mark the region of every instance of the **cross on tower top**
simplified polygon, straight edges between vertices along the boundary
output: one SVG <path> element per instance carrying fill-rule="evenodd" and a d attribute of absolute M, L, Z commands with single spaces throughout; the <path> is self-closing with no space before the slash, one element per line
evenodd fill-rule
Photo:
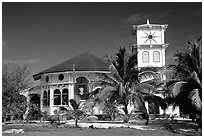
<path fill-rule="evenodd" d="M 150 22 L 149 24 L 149 19 L 147 19 L 147 23 L 149 26 Z"/>

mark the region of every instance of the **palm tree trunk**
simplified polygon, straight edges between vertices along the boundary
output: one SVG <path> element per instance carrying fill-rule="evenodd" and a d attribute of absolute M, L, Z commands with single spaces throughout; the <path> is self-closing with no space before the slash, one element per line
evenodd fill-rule
<path fill-rule="evenodd" d="M 129 121 L 129 120 L 128 107 L 127 109 L 128 104 L 125 104 L 123 110 L 125 114 L 124 116 L 124 120 L 122 120 L 126 123 L 130 122 Z"/>
<path fill-rule="evenodd" d="M 146 100 L 145 105 L 145 110 L 146 108 L 145 112 L 145 116 L 147 120 L 146 123 L 147 126 L 149 122 L 149 113 L 148 106 L 148 102 Z"/>
<path fill-rule="evenodd" d="M 146 117 L 147 121 L 146 120 L 146 125 L 148 125 L 149 121 L 149 115 L 150 114 L 146 113 Z"/>
<path fill-rule="evenodd" d="M 126 115 L 128 115 L 128 107 L 127 109 L 128 104 L 125 104 L 123 110 Z"/>
<path fill-rule="evenodd" d="M 76 117 L 75 122 L 76 129 L 78 126 L 78 119 Z"/>
<path fill-rule="evenodd" d="M 202 114 L 198 114 L 197 117 L 196 122 L 197 120 L 198 127 L 199 128 L 197 129 L 202 128 Z"/>

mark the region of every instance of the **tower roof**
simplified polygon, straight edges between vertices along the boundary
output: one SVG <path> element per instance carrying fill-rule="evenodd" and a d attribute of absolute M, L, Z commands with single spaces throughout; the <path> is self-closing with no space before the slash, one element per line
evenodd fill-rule
<path fill-rule="evenodd" d="M 64 62 L 50 68 L 34 75 L 33 76 L 34 80 L 36 80 L 40 79 L 42 74 L 48 73 L 63 72 L 69 71 L 73 71 L 73 64 L 75 67 L 75 71 L 109 71 L 109 67 L 108 63 L 106 63 L 103 59 L 96 56 L 90 53 L 86 52 L 85 52 Z"/>
<path fill-rule="evenodd" d="M 162 24 L 164 25 L 158 24 L 151 24 L 149 20 L 150 19 L 147 19 L 147 23 L 146 24 L 138 25 L 133 25 L 133 34 L 135 34 L 135 30 L 140 29 L 150 29 L 148 28 L 157 29 L 164 29 L 164 30 L 169 26 L 166 24 Z"/>

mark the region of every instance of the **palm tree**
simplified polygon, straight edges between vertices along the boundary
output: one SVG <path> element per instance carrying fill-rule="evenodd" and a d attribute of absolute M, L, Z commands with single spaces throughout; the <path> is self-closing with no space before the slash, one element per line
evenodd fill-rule
<path fill-rule="evenodd" d="M 149 118 L 148 112 L 145 106 L 145 101 L 149 100 L 150 101 L 156 101 L 157 105 L 161 103 L 162 99 L 144 90 L 147 90 L 154 91 L 155 87 L 151 84 L 150 85 L 150 80 L 145 82 L 144 80 L 141 84 L 141 79 L 146 77 L 149 75 L 153 75 L 153 71 L 148 71 L 145 73 L 141 73 L 141 72 L 137 67 L 136 69 L 137 63 L 137 56 L 136 54 L 128 55 L 125 49 L 126 48 L 119 48 L 119 50 L 117 54 L 115 59 L 111 58 L 109 59 L 110 63 L 110 74 L 101 73 L 97 73 L 97 79 L 93 82 L 92 87 L 95 86 L 100 86 L 102 87 L 100 91 L 96 94 L 94 100 L 102 106 L 100 107 L 104 107 L 106 102 L 112 103 L 118 105 L 118 104 L 123 105 L 122 109 L 124 113 L 124 115 L 126 119 L 123 121 L 128 122 L 129 119 L 132 112 L 128 111 L 128 104 L 129 104 L 131 100 L 135 106 L 139 106 L 140 110 L 143 112 L 146 117 L 147 121 L 146 124 L 148 124 Z M 164 105 L 165 105 L 163 101 L 162 103 Z"/>
<path fill-rule="evenodd" d="M 175 106 L 178 104 L 183 113 L 185 113 L 191 115 L 198 116 L 197 121 L 200 128 L 202 124 L 201 118 L 202 116 L 202 52 L 202 41 L 200 37 L 199 39 L 195 41 L 191 41 L 187 43 L 188 45 L 188 51 L 183 52 L 179 51 L 175 54 L 176 60 L 175 59 L 176 63 L 177 64 L 171 65 L 170 64 L 168 68 L 172 70 L 173 72 L 174 79 L 167 82 L 166 85 L 168 92 L 167 94 L 169 95 L 167 99 Z"/>
<path fill-rule="evenodd" d="M 80 103 L 76 103 L 76 101 L 72 99 L 68 100 L 70 101 L 71 105 L 73 108 L 73 112 L 72 113 L 75 119 L 75 126 L 78 127 L 78 121 L 81 116 L 84 115 L 84 111 L 83 111 L 79 109 Z"/>

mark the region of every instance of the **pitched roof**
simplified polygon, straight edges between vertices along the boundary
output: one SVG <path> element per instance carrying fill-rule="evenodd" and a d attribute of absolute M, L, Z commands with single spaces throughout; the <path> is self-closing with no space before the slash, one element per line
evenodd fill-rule
<path fill-rule="evenodd" d="M 90 53 L 86 52 L 85 52 L 62 63 L 52 67 L 48 69 L 34 75 L 33 76 L 34 80 L 36 80 L 40 79 L 42 74 L 47 73 L 62 72 L 69 71 L 73 71 L 73 63 L 75 67 L 75 71 L 109 71 L 109 67 L 108 63 L 106 63 L 103 59 L 96 56 Z"/>

